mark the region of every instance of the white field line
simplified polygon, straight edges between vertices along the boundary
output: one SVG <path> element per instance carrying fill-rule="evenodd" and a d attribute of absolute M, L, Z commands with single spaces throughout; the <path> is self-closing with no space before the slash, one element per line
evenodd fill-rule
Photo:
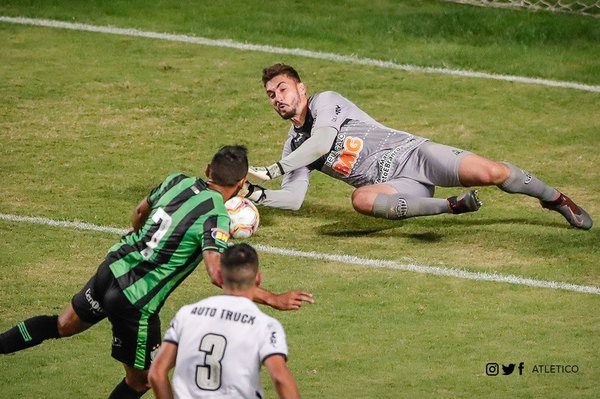
<path fill-rule="evenodd" d="M 248 51 L 253 51 L 296 56 L 362 65 L 373 66 L 390 69 L 421 73 L 441 74 L 472 78 L 480 78 L 564 88 L 595 92 L 600 92 L 600 85 L 590 85 L 574 82 L 558 81 L 536 78 L 471 71 L 432 67 L 426 67 L 403 64 L 397 64 L 393 62 L 360 57 L 319 52 L 295 48 L 286 48 L 238 42 L 226 39 L 218 40 L 193 36 L 143 31 L 133 29 L 65 22 L 54 20 L 0 16 L 0 22 L 74 30 L 104 33 L 190 43 L 208 46 L 222 47 Z"/>
<path fill-rule="evenodd" d="M 300 251 L 291 249 L 279 248 L 261 244 L 252 244 L 256 249 L 267 253 L 285 256 L 307 258 L 322 261 L 329 261 L 367 267 L 385 268 L 418 273 L 452 277 L 471 280 L 496 282 L 535 287 L 564 290 L 582 293 L 600 295 L 600 287 L 579 285 L 561 282 L 538 280 L 512 275 L 504 275 L 493 273 L 473 272 L 452 268 L 436 267 L 412 264 L 401 264 L 393 261 L 364 258 L 353 256 Z M 128 230 L 121 228 L 101 226 L 75 221 L 60 221 L 42 217 L 31 217 L 6 214 L 0 214 L 0 220 L 30 223 L 83 230 L 122 234 Z"/>

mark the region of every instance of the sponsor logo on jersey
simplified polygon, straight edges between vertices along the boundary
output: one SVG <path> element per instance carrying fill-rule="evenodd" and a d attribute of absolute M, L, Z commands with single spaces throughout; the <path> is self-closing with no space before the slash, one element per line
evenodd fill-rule
<path fill-rule="evenodd" d="M 221 243 L 226 244 L 228 241 L 230 236 L 228 232 L 224 230 L 217 228 L 212 228 L 211 231 L 211 235 L 214 240 Z"/>
<path fill-rule="evenodd" d="M 335 154 L 330 154 L 335 156 L 333 157 L 329 156 L 326 163 L 328 164 L 333 161 L 334 161 L 331 165 L 332 169 L 346 177 L 350 175 L 351 171 L 357 160 L 363 147 L 363 140 L 360 138 L 350 136 L 346 136 L 343 140 L 343 146 L 340 151 Z M 334 152 L 338 146 L 337 142 Z"/>
<path fill-rule="evenodd" d="M 374 183 L 377 184 L 382 183 L 388 181 L 391 168 L 394 161 L 399 153 L 405 149 L 402 147 L 397 147 L 391 151 L 389 151 L 383 155 L 381 159 L 379 159 L 378 164 L 379 173 L 378 177 Z"/>

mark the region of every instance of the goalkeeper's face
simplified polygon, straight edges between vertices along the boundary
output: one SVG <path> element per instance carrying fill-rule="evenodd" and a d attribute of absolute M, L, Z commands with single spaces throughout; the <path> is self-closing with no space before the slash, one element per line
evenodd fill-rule
<path fill-rule="evenodd" d="M 265 84 L 266 93 L 274 109 L 283 119 L 287 120 L 301 114 L 306 104 L 306 93 L 304 84 L 293 79 L 285 75 L 278 75 Z"/>

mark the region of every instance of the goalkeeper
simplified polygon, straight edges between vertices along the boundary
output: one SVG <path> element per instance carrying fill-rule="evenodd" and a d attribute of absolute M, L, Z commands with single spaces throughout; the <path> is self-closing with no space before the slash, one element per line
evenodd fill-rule
<path fill-rule="evenodd" d="M 469 187 L 494 185 L 506 192 L 523 194 L 539 199 L 542 207 L 558 212 L 574 227 L 589 230 L 593 223 L 589 215 L 568 197 L 556 189 L 547 185 L 528 172 L 510 163 L 493 161 L 464 150 L 432 142 L 425 138 L 384 126 L 337 92 L 327 91 L 308 96 L 306 88 L 293 66 L 276 64 L 263 69 L 262 81 L 272 106 L 281 117 L 292 122 L 283 149 L 282 159 L 268 167 L 250 167 L 248 177 L 253 184 L 246 184 L 243 194 L 260 205 L 293 210 L 299 209 L 307 192 L 311 170 L 317 170 L 356 187 L 352 195 L 352 205 L 357 212 L 371 216 L 390 219 L 405 219 L 413 217 L 448 213 L 455 214 L 477 211 L 482 204 L 475 190 L 469 190 L 459 195 L 446 198 L 434 198 L 435 187 Z M 283 176 L 280 190 L 268 190 L 257 184 L 272 179 Z"/>

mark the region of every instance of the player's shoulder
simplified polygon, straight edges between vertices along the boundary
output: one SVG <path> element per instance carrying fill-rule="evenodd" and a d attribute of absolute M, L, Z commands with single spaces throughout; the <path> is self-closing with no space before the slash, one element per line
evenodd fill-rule
<path fill-rule="evenodd" d="M 215 302 L 215 295 L 210 297 L 204 298 L 197 301 L 197 302 L 185 304 L 186 305 L 181 306 L 177 313 L 179 314 L 183 314 L 196 313 L 197 309 L 204 308 L 214 306 Z"/>
<path fill-rule="evenodd" d="M 178 172 L 172 172 L 165 178 L 163 180 L 161 184 L 163 186 L 167 186 L 171 187 L 180 182 L 184 180 L 189 178 L 190 177 L 186 174 L 182 172 L 176 171 Z"/>
<path fill-rule="evenodd" d="M 262 326 L 268 330 L 283 330 L 283 324 L 276 318 L 264 312 L 257 307 L 257 320 Z"/>
<path fill-rule="evenodd" d="M 312 96 L 310 101 L 309 108 L 317 112 L 317 114 L 319 109 L 334 109 L 338 110 L 348 108 L 355 105 L 349 100 L 341 94 L 335 91 L 323 91 L 316 94 Z"/>
<path fill-rule="evenodd" d="M 181 179 L 185 179 L 190 177 L 186 174 L 180 171 L 174 171 L 176 172 L 172 172 L 164 179 L 166 180 Z"/>
<path fill-rule="evenodd" d="M 346 100 L 346 99 L 343 95 L 338 92 L 330 90 L 326 91 L 322 91 L 317 93 L 312 96 L 312 102 L 314 103 L 327 102 L 341 100 Z"/>

